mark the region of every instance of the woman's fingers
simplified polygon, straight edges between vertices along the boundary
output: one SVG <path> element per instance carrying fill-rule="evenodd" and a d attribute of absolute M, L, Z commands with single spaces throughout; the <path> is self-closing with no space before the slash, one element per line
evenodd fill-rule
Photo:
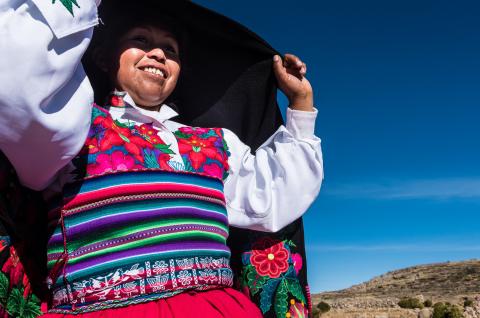
<path fill-rule="evenodd" d="M 296 56 L 292 54 L 285 54 L 283 64 L 289 74 L 291 74 L 300 79 L 304 76 L 306 75 L 307 69 L 306 65 L 301 59 Z"/>
<path fill-rule="evenodd" d="M 274 58 L 274 70 L 276 74 L 278 79 L 283 80 L 288 80 L 289 74 L 301 80 L 306 75 L 307 69 L 307 65 L 296 56 L 292 54 L 285 54 L 283 61 L 280 56 L 276 55 Z"/>
<path fill-rule="evenodd" d="M 282 60 L 280 56 L 276 55 L 275 54 L 274 59 L 273 68 L 276 75 L 277 79 L 282 80 L 286 80 L 288 76 L 288 75 L 287 71 L 285 67 L 282 63 Z"/>
<path fill-rule="evenodd" d="M 284 62 L 285 66 L 291 68 L 300 70 L 304 64 L 298 57 L 292 54 L 285 54 Z"/>

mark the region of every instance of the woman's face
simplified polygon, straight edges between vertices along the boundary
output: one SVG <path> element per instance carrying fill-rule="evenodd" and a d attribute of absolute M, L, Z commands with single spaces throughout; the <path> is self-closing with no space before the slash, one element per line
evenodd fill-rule
<path fill-rule="evenodd" d="M 114 52 L 113 60 L 115 64 L 109 68 L 109 75 L 115 86 L 115 89 L 127 92 L 138 106 L 148 108 L 154 108 L 159 106 L 173 91 L 176 85 L 180 72 L 179 47 L 177 41 L 171 33 L 159 27 L 151 25 L 145 25 L 132 28 L 120 37 Z"/>

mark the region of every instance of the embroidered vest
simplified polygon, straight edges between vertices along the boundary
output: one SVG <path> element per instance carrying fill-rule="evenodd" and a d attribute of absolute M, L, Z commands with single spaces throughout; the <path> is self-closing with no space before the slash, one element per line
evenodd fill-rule
<path fill-rule="evenodd" d="M 228 222 L 223 191 L 223 180 L 228 170 L 228 149 L 221 129 L 182 127 L 175 134 L 183 162 L 173 162 L 170 148 L 158 136 L 154 127 L 148 124 L 136 125 L 123 124 L 113 120 L 109 113 L 96 105 L 93 110 L 91 128 L 83 150 L 73 161 L 76 167 L 75 180 L 64 187 L 60 207 L 51 210 L 50 216 L 57 215 L 58 222 L 48 244 L 49 285 L 53 294 L 52 312 L 85 312 L 128 305 L 171 296 L 189 289 L 202 290 L 232 285 L 233 275 L 229 265 L 230 251 L 226 244 L 228 233 Z"/>

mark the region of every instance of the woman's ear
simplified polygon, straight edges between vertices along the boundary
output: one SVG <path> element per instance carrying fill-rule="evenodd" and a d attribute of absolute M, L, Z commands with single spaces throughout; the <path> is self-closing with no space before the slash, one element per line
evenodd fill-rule
<path fill-rule="evenodd" d="M 93 50 L 92 57 L 95 64 L 99 69 L 106 73 L 108 73 L 109 68 L 108 66 L 105 49 L 102 46 L 98 46 Z"/>

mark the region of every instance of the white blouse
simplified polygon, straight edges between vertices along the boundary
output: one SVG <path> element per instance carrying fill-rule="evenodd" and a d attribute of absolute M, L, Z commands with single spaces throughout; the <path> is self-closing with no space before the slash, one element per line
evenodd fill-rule
<path fill-rule="evenodd" d="M 40 190 L 65 178 L 69 170 L 67 165 L 84 144 L 90 124 L 93 91 L 80 62 L 91 38 L 93 26 L 97 24 L 96 1 L 81 1 L 80 8 L 74 7 L 74 17 L 59 2 L 53 3 L 42 0 L 21 1 L 11 0 L 5 5 L 0 5 L 0 104 L 0 148 L 13 164 L 22 183 L 31 188 Z M 231 131 L 224 129 L 224 136 L 231 154 L 228 160 L 230 170 L 224 185 L 229 221 L 232 226 L 264 231 L 278 231 L 301 216 L 318 195 L 323 178 L 323 163 L 319 137 L 313 135 L 317 110 L 306 112 L 287 109 L 286 126 L 282 126 L 252 154 L 250 149 Z M 166 105 L 162 106 L 159 112 L 148 111 L 135 106 L 128 94 L 125 99 L 129 108 L 110 107 L 112 118 L 121 121 L 133 121 L 137 123 L 152 123 L 159 131 L 160 138 L 170 145 L 174 153 L 172 160 L 182 163 L 175 136 L 171 133 L 183 125 L 170 120 L 178 114 Z"/>

